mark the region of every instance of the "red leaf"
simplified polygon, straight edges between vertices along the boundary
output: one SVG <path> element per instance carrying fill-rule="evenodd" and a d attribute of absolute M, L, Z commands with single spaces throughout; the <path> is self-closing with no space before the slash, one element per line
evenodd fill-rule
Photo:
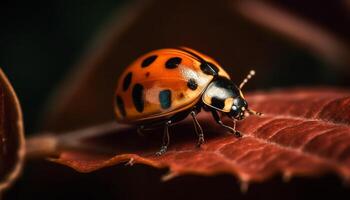
<path fill-rule="evenodd" d="M 0 67 L 0 192 L 3 190 L 8 188 L 19 175 L 22 168 L 25 153 L 24 148 L 24 135 L 22 115 L 18 100 L 16 95 L 10 83 Z"/>
<path fill-rule="evenodd" d="M 243 138 L 238 139 L 230 135 L 225 134 L 225 130 L 219 128 L 208 114 L 201 112 L 200 121 L 205 131 L 206 143 L 199 149 L 195 148 L 195 137 L 191 121 L 188 120 L 171 129 L 171 145 L 169 150 L 165 155 L 158 157 L 154 154 L 159 148 L 162 130 L 152 132 L 143 137 L 138 136 L 135 131 L 128 129 L 119 133 L 109 134 L 103 137 L 87 139 L 87 144 L 101 146 L 112 149 L 113 154 L 106 154 L 84 151 L 63 151 L 55 161 L 73 168 L 81 172 L 90 172 L 105 167 L 128 161 L 132 163 L 141 163 L 159 168 L 169 167 L 170 171 L 165 179 L 184 174 L 191 174 L 210 175 L 224 173 L 236 175 L 243 182 L 262 181 L 280 173 L 287 179 L 293 176 L 312 176 L 330 172 L 336 173 L 346 181 L 350 179 L 350 91 L 329 88 L 325 89 L 318 89 L 291 89 L 282 91 L 272 91 L 268 93 L 258 92 L 247 96 L 250 107 L 265 114 L 261 117 L 250 117 L 240 122 L 237 128 L 244 134 Z"/>

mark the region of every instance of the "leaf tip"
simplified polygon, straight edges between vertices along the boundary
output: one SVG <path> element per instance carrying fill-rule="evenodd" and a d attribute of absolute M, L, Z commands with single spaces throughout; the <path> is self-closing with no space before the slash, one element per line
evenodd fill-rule
<path fill-rule="evenodd" d="M 178 176 L 179 174 L 175 172 L 169 171 L 171 172 L 166 173 L 168 174 L 163 175 L 161 179 L 163 182 L 168 181 Z"/>
<path fill-rule="evenodd" d="M 249 189 L 249 185 L 250 181 L 251 180 L 249 175 L 244 173 L 239 173 L 238 176 L 240 179 L 239 178 L 240 189 L 243 194 L 247 193 L 248 189 Z"/>
<path fill-rule="evenodd" d="M 247 181 L 240 181 L 240 190 L 243 194 L 247 193 L 247 192 L 249 188 L 249 182 Z"/>
<path fill-rule="evenodd" d="M 289 182 L 292 178 L 293 174 L 289 171 L 285 171 L 287 172 L 284 172 L 282 177 L 284 182 Z"/>

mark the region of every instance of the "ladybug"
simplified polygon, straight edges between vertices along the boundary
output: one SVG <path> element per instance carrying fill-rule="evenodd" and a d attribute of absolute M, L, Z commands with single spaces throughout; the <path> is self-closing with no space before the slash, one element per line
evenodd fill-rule
<path fill-rule="evenodd" d="M 165 153 L 169 144 L 169 127 L 184 119 L 190 115 L 193 119 L 195 131 L 198 138 L 197 147 L 204 143 L 204 139 L 203 130 L 195 116 L 203 109 L 211 112 L 214 119 L 219 125 L 225 128 L 237 137 L 241 137 L 241 133 L 235 129 L 236 121 L 241 120 L 250 115 L 261 115 L 261 113 L 252 110 L 248 108 L 248 104 L 241 91 L 244 84 L 256 73 L 252 70 L 238 88 L 233 82 L 228 74 L 216 61 L 209 57 L 192 49 L 184 47 L 154 50 L 148 53 L 135 60 L 130 66 L 126 68 L 119 78 L 115 94 L 115 106 L 116 120 L 120 123 L 132 124 L 137 125 L 139 132 L 161 126 L 164 127 L 163 142 L 160 150 L 157 155 Z M 219 113 L 227 116 L 233 120 L 233 127 L 224 124 L 221 119 Z"/>

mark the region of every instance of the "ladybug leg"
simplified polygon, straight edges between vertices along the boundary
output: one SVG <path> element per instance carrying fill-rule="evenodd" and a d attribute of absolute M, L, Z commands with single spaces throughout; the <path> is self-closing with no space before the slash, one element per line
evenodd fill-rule
<path fill-rule="evenodd" d="M 198 141 L 196 146 L 199 147 L 204 143 L 204 136 L 203 131 L 197 119 L 196 118 L 197 113 L 195 111 L 191 111 L 191 113 L 190 113 L 192 117 L 195 129 L 195 131 L 198 137 Z"/>
<path fill-rule="evenodd" d="M 156 154 L 158 156 L 159 156 L 165 153 L 166 152 L 170 142 L 169 132 L 169 128 L 172 122 L 171 120 L 170 120 L 165 123 L 163 138 L 163 142 L 161 148 Z"/>
<path fill-rule="evenodd" d="M 137 133 L 141 136 L 145 136 L 145 132 L 153 130 L 158 128 L 162 125 L 158 123 L 157 124 L 143 125 L 138 126 L 137 129 Z"/>
<path fill-rule="evenodd" d="M 155 130 L 153 129 L 157 129 L 164 126 L 164 121 L 162 122 L 155 122 L 148 124 L 143 124 L 138 126 L 137 128 L 137 132 L 140 136 L 144 136 L 145 134 L 145 132 Z"/>
<path fill-rule="evenodd" d="M 220 118 L 220 117 L 217 111 L 215 110 L 210 111 L 212 112 L 212 115 L 216 122 L 221 126 L 227 129 L 237 137 L 242 137 L 241 133 L 240 132 L 236 130 L 236 123 L 234 120 L 234 126 L 233 128 L 229 126 L 224 124 Z"/>
<path fill-rule="evenodd" d="M 144 129 L 144 125 L 139 126 L 137 128 L 137 132 L 139 136 L 145 136 L 144 131 L 145 127 Z"/>

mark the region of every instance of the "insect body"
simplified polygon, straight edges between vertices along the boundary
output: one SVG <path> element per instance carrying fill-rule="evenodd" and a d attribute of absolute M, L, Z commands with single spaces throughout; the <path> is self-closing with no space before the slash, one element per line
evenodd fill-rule
<path fill-rule="evenodd" d="M 260 115 L 260 113 L 250 110 L 241 90 L 244 84 L 254 75 L 254 71 L 251 72 L 238 88 L 230 78 L 227 72 L 213 59 L 192 49 L 183 47 L 176 49 L 162 49 L 153 51 L 139 58 L 126 68 L 119 79 L 115 95 L 115 106 L 116 118 L 118 122 L 138 125 L 139 131 L 156 127 L 164 126 L 163 144 L 157 155 L 161 155 L 167 150 L 169 143 L 169 126 L 184 119 L 191 114 L 198 139 L 197 147 L 204 143 L 204 137 L 202 129 L 196 117 L 202 108 L 211 112 L 216 122 L 227 129 L 238 137 L 242 136 L 235 128 L 235 124 L 237 120 L 242 120 L 247 115 L 251 114 L 256 115 Z M 223 124 L 220 118 L 220 112 L 234 120 L 234 127 Z"/>

